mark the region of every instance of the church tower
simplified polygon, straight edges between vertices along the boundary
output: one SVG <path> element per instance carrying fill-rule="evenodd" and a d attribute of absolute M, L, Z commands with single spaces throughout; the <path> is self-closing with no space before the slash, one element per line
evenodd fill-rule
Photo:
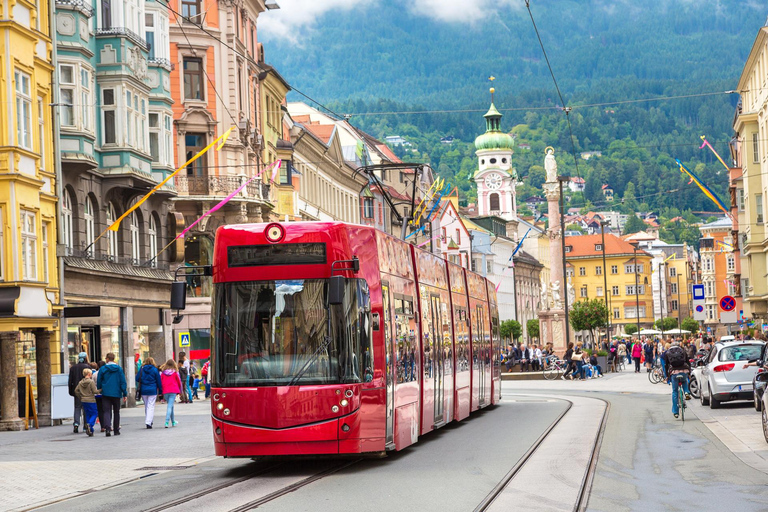
<path fill-rule="evenodd" d="M 493 104 L 493 94 L 495 90 L 491 88 L 492 101 L 488 112 L 484 115 L 486 122 L 486 132 L 475 139 L 475 143 L 479 166 L 473 178 L 477 185 L 478 207 L 479 216 L 495 215 L 509 221 L 517 221 L 516 200 L 517 174 L 515 169 L 511 167 L 511 158 L 513 153 L 514 139 L 508 134 L 501 130 L 500 125 L 502 115 Z"/>

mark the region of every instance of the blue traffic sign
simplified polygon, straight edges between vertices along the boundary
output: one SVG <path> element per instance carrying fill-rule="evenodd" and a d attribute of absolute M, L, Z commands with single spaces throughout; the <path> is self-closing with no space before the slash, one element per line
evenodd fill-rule
<path fill-rule="evenodd" d="M 695 309 L 696 311 L 700 313 L 704 311 L 704 307 L 701 305 L 697 305 Z"/>
<path fill-rule="evenodd" d="M 736 306 L 736 302 L 733 296 L 723 296 L 720 300 L 720 308 L 724 311 L 729 312 L 734 310 Z"/>
<path fill-rule="evenodd" d="M 695 300 L 704 300 L 705 298 L 704 285 L 702 284 L 697 284 L 692 286 L 693 298 Z"/>

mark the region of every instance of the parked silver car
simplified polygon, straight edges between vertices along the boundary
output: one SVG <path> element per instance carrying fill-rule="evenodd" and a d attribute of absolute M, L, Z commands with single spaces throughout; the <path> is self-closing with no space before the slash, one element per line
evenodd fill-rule
<path fill-rule="evenodd" d="M 702 369 L 699 382 L 700 390 L 700 400 L 702 405 L 710 405 L 714 410 L 723 402 L 735 400 L 753 400 L 753 378 L 758 369 L 754 365 L 744 369 L 744 364 L 751 360 L 757 360 L 760 356 L 765 343 L 755 340 L 739 341 L 718 342 L 711 351 L 705 365 Z"/>

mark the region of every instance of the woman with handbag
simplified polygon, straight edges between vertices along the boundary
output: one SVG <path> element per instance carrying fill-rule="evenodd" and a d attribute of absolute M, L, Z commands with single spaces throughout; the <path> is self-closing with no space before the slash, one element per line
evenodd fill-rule
<path fill-rule="evenodd" d="M 585 380 L 584 371 L 583 358 L 584 354 L 582 350 L 582 346 L 579 342 L 576 346 L 573 353 L 572 358 L 571 358 L 576 368 L 573 372 L 574 374 L 578 372 L 580 381 Z"/>
<path fill-rule="evenodd" d="M 151 429 L 153 424 L 155 406 L 157 395 L 162 393 L 162 386 L 160 373 L 156 366 L 153 358 L 148 357 L 143 364 L 136 375 L 136 401 L 140 398 L 143 400 L 145 407 L 145 423 L 147 429 Z"/>
<path fill-rule="evenodd" d="M 565 353 L 563 358 L 567 365 L 565 371 L 561 377 L 562 380 L 565 380 L 565 378 L 570 376 L 571 380 L 573 379 L 573 374 L 575 370 L 575 364 L 572 360 L 572 356 L 574 352 L 573 343 L 568 343 L 567 349 Z"/>

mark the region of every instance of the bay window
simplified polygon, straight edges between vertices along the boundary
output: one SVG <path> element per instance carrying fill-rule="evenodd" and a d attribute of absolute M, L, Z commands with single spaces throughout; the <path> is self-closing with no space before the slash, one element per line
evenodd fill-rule
<path fill-rule="evenodd" d="M 18 145 L 28 150 L 32 150 L 32 110 L 31 81 L 30 76 L 20 71 L 16 70 L 14 74 L 16 98 L 16 117 L 17 141 Z"/>
<path fill-rule="evenodd" d="M 36 214 L 33 212 L 25 210 L 20 210 L 21 230 L 22 254 L 22 260 L 23 280 L 28 281 L 37 281 L 37 255 L 36 251 L 37 247 Z"/>

